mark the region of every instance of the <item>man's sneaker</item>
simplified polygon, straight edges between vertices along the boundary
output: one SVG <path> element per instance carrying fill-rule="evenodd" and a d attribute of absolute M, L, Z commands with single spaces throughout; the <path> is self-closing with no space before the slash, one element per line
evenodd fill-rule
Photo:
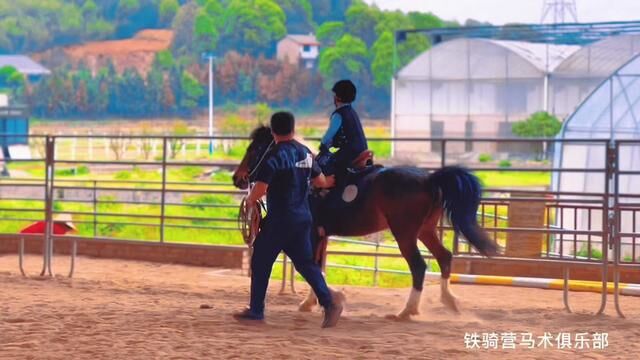
<path fill-rule="evenodd" d="M 343 307 L 341 303 L 333 303 L 330 307 L 326 308 L 325 307 L 324 318 L 322 325 L 322 329 L 323 328 L 335 327 L 343 311 Z"/>
<path fill-rule="evenodd" d="M 233 314 L 234 319 L 238 320 L 239 321 L 248 321 L 263 322 L 264 320 L 264 315 L 253 312 L 248 308 L 244 310 Z"/>

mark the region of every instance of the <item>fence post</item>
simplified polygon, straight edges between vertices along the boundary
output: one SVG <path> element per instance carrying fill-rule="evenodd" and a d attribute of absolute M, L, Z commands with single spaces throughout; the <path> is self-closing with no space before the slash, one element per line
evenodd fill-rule
<path fill-rule="evenodd" d="M 166 177 L 167 153 L 167 145 L 168 147 L 167 137 L 163 137 L 162 166 L 162 176 L 161 201 L 160 234 L 160 242 L 163 243 L 165 234 L 164 235 L 165 229 L 165 213 L 166 191 Z"/>
<path fill-rule="evenodd" d="M 620 152 L 620 144 L 613 140 L 609 143 L 610 155 L 609 153 L 607 164 L 611 171 L 610 175 L 613 182 L 613 202 L 612 206 L 613 210 L 609 217 L 610 221 L 609 231 L 610 233 L 609 238 L 613 246 L 614 257 L 613 262 L 614 301 L 615 308 L 617 313 L 620 317 L 625 318 L 620 305 L 619 298 L 620 266 L 621 256 L 621 238 L 619 234 L 622 231 L 621 220 L 619 180 L 620 171 L 618 163 Z"/>
<path fill-rule="evenodd" d="M 442 139 L 441 142 L 441 167 L 444 167 L 446 164 L 446 140 Z M 444 217 L 441 217 L 439 221 L 439 227 L 438 231 L 439 233 L 439 237 L 444 244 L 444 234 L 445 236 L 444 229 Z M 454 249 L 456 249 L 453 254 L 457 254 L 457 243 L 454 247 Z"/>
<path fill-rule="evenodd" d="M 379 259 L 378 255 L 380 246 L 380 241 L 381 233 L 378 233 L 374 235 L 375 241 L 375 247 L 374 268 L 374 277 L 373 281 L 374 283 L 374 287 L 378 287 L 379 267 Z"/>
<path fill-rule="evenodd" d="M 97 181 L 94 180 L 93 183 L 93 233 L 94 239 L 97 235 L 97 185 Z"/>
<path fill-rule="evenodd" d="M 74 132 L 73 134 L 74 136 L 71 141 L 71 160 L 75 161 L 76 160 L 77 146 L 77 132 Z"/>
<path fill-rule="evenodd" d="M 87 139 L 88 143 L 88 157 L 91 162 L 93 159 L 93 139 L 92 137 L 88 137 Z M 92 134 L 91 130 L 90 132 L 89 130 L 88 135 L 91 136 Z"/>
<path fill-rule="evenodd" d="M 155 159 L 157 155 L 157 144 L 156 139 L 152 139 L 154 140 L 151 140 L 152 144 L 152 151 L 151 153 L 152 159 Z"/>
<path fill-rule="evenodd" d="M 56 142 L 55 141 L 55 137 L 46 136 L 45 143 L 45 225 L 45 231 L 43 239 L 44 244 L 43 257 L 43 267 L 40 276 L 44 276 L 48 272 L 49 276 L 53 276 L 51 263 L 53 251 L 53 243 L 52 239 L 53 227 L 52 215 L 53 209 L 53 204 L 54 162 Z"/>
<path fill-rule="evenodd" d="M 447 166 L 446 165 L 446 147 L 447 141 L 444 139 L 442 139 L 441 142 L 441 167 Z"/>

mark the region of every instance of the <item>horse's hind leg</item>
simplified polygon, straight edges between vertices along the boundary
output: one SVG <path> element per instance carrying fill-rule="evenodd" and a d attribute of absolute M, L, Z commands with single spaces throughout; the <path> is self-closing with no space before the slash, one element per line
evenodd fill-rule
<path fill-rule="evenodd" d="M 458 312 L 459 310 L 456 296 L 450 290 L 449 284 L 452 260 L 452 255 L 450 251 L 443 246 L 438 237 L 435 225 L 425 224 L 421 230 L 419 236 L 419 238 L 434 256 L 439 264 L 441 271 L 441 302 L 450 309 Z"/>

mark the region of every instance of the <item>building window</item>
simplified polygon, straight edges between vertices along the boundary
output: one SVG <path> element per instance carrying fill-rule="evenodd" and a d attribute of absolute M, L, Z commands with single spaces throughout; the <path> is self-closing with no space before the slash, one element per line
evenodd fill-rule
<path fill-rule="evenodd" d="M 303 51 L 306 52 L 310 52 L 311 50 L 311 46 L 309 45 L 304 45 L 303 47 Z"/>

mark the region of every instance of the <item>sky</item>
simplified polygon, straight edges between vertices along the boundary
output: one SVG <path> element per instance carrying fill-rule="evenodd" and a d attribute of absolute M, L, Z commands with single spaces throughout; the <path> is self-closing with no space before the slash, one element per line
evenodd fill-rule
<path fill-rule="evenodd" d="M 469 18 L 481 21 L 486 21 L 496 25 L 502 25 L 506 23 L 540 23 L 544 0 L 364 0 L 369 3 L 375 2 L 382 9 L 394 10 L 431 12 L 440 17 L 447 20 L 456 20 L 462 23 Z M 640 20 L 640 0 L 576 0 L 578 21 L 585 22 L 623 21 Z"/>

